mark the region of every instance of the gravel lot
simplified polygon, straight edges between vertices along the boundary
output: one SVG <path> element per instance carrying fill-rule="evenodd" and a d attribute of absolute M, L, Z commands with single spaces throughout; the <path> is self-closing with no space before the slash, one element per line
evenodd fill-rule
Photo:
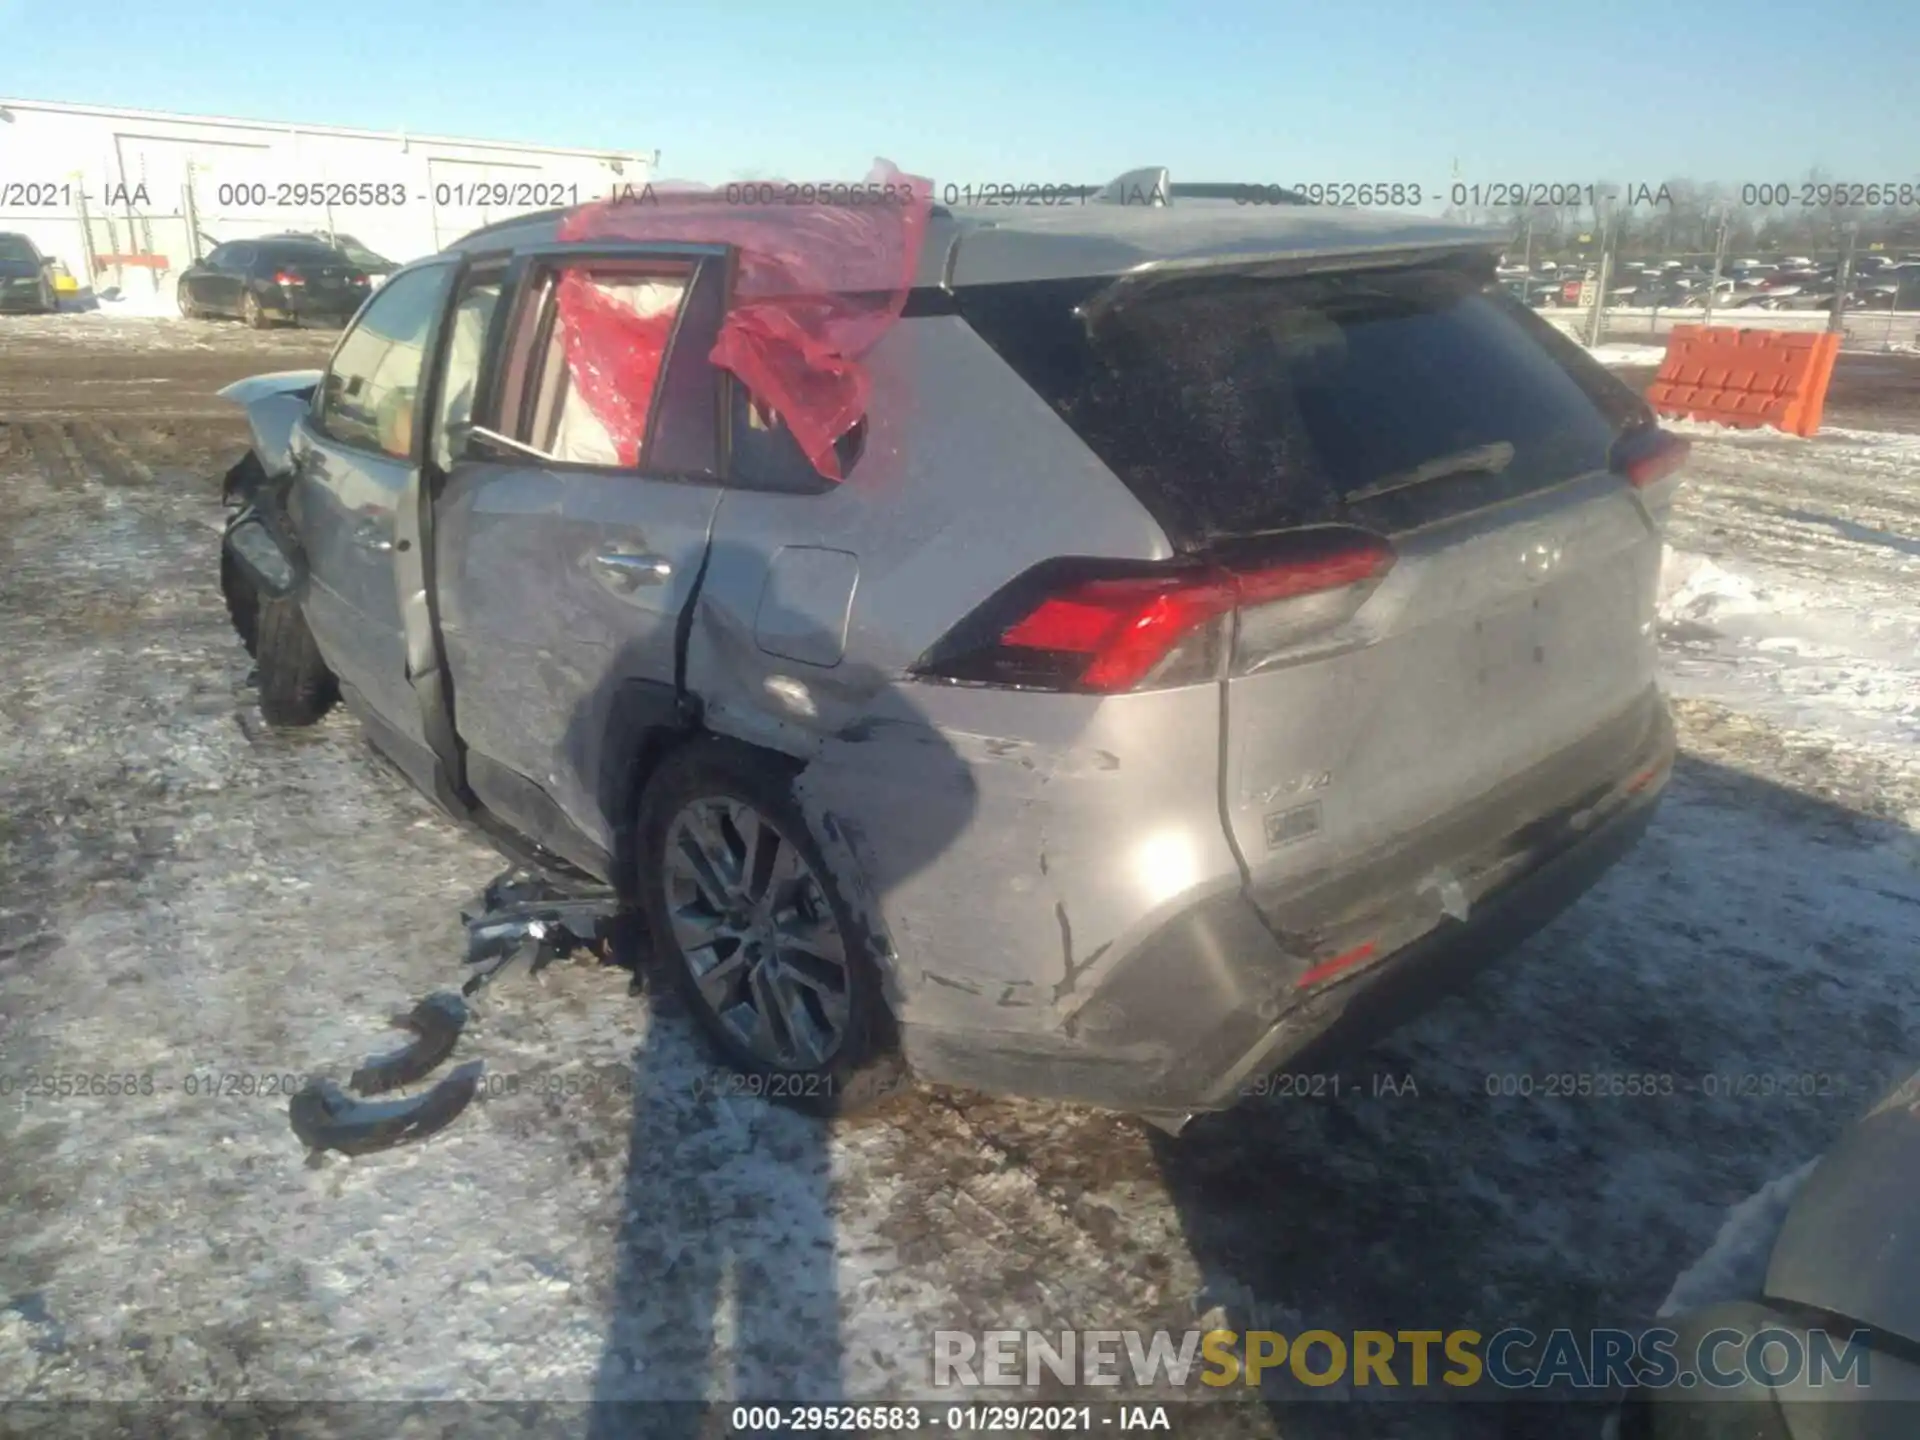
<path fill-rule="evenodd" d="M 1685 755 L 1654 832 L 1589 898 L 1469 991 L 1342 1071 L 1337 1096 L 1258 1101 L 1175 1139 L 1103 1113 L 921 1089 L 830 1129 L 751 1100 L 716 1098 L 688 1019 L 614 969 L 574 964 L 483 999 L 462 1051 L 488 1062 L 490 1086 L 453 1128 L 417 1148 L 307 1167 L 279 1094 L 202 1094 L 203 1077 L 337 1074 L 393 1044 L 386 1017 L 460 978 L 458 907 L 500 863 L 406 788 L 339 713 L 309 735 L 265 733 L 215 586 L 219 475 L 244 427 L 210 392 L 243 374 L 321 364 L 330 334 L 68 315 L 0 325 L 0 1071 L 152 1076 L 151 1095 L 10 1098 L 0 1106 L 0 1397 L 22 1400 L 563 1400 L 761 1396 L 931 1399 L 931 1333 L 938 1328 L 1541 1328 L 1647 1322 L 1739 1202 L 1810 1160 L 1916 1060 L 1920 786 L 1920 597 L 1920 446 L 1883 435 L 1920 410 L 1920 361 L 1843 359 L 1828 417 L 1840 430 L 1805 443 L 1702 432 L 1673 535 L 1682 556 L 1669 638 Z M 1296 1437 L 1592 1434 L 1562 1407 L 1304 1404 L 1297 1386 L 1207 1414 L 1205 1432 Z M 1672 1074 L 1680 1087 L 1665 1098 L 1490 1098 L 1489 1077 L 1563 1072 Z M 1817 1095 L 1706 1096 L 1700 1076 L 1827 1076 Z M 585 1411 L 552 1411 L 563 1433 L 587 1433 Z"/>

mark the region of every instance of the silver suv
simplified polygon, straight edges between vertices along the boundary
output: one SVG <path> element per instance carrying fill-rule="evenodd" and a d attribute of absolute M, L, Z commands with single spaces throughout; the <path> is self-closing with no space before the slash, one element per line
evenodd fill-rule
<path fill-rule="evenodd" d="M 1316 208 L 1272 191 L 1164 183 L 1141 205 L 1094 193 L 1054 207 L 934 207 L 906 309 L 869 358 L 870 400 L 834 448 L 845 480 L 823 479 L 780 418 L 710 357 L 738 269 L 727 245 L 562 242 L 557 212 L 494 226 L 396 274 L 362 309 L 324 372 L 258 377 L 222 392 L 249 404 L 254 451 L 232 474 L 222 579 L 272 723 L 311 723 L 339 696 L 412 780 L 514 857 L 564 882 L 608 884 L 647 914 L 653 945 L 727 1060 L 804 1105 L 841 1108 L 901 1063 L 926 1080 L 1098 1104 L 1177 1126 L 1279 1068 L 1368 1040 L 1577 898 L 1645 829 L 1672 764 L 1673 734 L 1656 682 L 1654 603 L 1662 518 L 1686 444 L 1662 432 L 1641 400 L 1497 285 L 1498 237 L 1422 219 Z M 576 275 L 637 313 L 672 316 L 665 361 L 618 397 L 645 425 L 637 452 L 623 456 L 571 355 L 555 294 Z"/>

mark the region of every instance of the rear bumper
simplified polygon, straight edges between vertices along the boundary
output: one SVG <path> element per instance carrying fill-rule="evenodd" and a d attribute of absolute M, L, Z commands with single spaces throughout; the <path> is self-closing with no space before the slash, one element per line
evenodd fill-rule
<path fill-rule="evenodd" d="M 1240 889 L 1217 895 L 1177 915 L 1120 962 L 1056 1037 L 924 1031 L 904 1034 L 915 1069 L 936 1081 L 1162 1115 L 1226 1109 L 1275 1069 L 1327 1064 L 1352 1054 L 1418 1014 L 1535 933 L 1580 896 L 1632 847 L 1649 825 L 1671 768 L 1676 743 L 1666 707 L 1651 695 L 1629 746 L 1613 745 L 1609 778 L 1566 801 L 1564 755 L 1523 776 L 1491 809 L 1454 821 L 1410 848 L 1423 874 L 1445 853 L 1447 872 L 1463 878 L 1448 896 L 1403 883 L 1406 855 L 1388 857 L 1289 903 L 1259 907 Z M 1519 817 L 1490 836 L 1488 814 Z M 1310 935 L 1285 923 L 1313 915 Z M 1528 808 L 1528 796 L 1556 798 Z"/>
<path fill-rule="evenodd" d="M 360 291 L 314 294 L 294 292 L 262 297 L 262 306 L 270 315 L 298 319 L 321 319 L 344 322 L 356 312 L 368 292 Z"/>

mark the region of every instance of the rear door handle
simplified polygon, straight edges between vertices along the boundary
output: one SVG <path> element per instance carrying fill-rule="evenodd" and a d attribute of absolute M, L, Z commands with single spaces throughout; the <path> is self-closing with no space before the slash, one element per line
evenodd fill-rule
<path fill-rule="evenodd" d="M 643 587 L 658 586 L 668 581 L 672 574 L 672 564 L 668 558 L 659 554 L 607 551 L 595 555 L 592 561 L 601 583 L 617 593 L 630 594 Z"/>

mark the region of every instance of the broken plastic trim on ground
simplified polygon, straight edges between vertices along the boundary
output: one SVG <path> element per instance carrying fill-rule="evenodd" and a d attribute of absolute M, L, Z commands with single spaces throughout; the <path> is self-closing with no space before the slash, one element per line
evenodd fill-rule
<path fill-rule="evenodd" d="M 845 200 L 810 198 L 788 204 L 773 198 L 786 193 L 817 194 L 812 188 L 757 183 L 749 189 L 758 203 L 741 204 L 720 190 L 652 187 L 638 203 L 617 198 L 575 210 L 560 225 L 559 240 L 726 244 L 739 252 L 730 306 L 709 359 L 741 380 L 757 403 L 782 418 L 812 465 L 828 480 L 845 478 L 833 444 L 864 416 L 872 387 L 863 358 L 900 317 L 916 270 L 932 204 L 932 183 L 878 160 L 864 184 L 849 187 Z M 636 464 L 646 422 L 645 408 L 624 401 L 650 393 L 670 336 L 672 316 L 644 316 L 590 284 L 562 285 L 557 300 L 573 382 L 610 434 L 623 464 Z"/>
<path fill-rule="evenodd" d="M 470 1103 L 485 1067 L 476 1060 L 461 1065 L 421 1096 L 383 1102 L 357 1099 L 330 1079 L 313 1079 L 289 1101 L 289 1121 L 297 1137 L 308 1147 L 310 1164 L 328 1149 L 356 1156 L 426 1137 L 449 1125 Z M 348 1084 L 361 1096 L 383 1094 L 425 1078 L 450 1056 L 467 1021 L 468 1010 L 460 996 L 440 991 L 419 1002 L 410 1013 L 394 1017 L 393 1025 L 413 1031 L 417 1039 L 401 1050 L 369 1061 L 354 1072 Z"/>
<path fill-rule="evenodd" d="M 437 991 L 391 1021 L 397 1027 L 412 1031 L 416 1039 L 398 1051 L 369 1060 L 352 1073 L 349 1092 L 330 1079 L 313 1079 L 289 1101 L 289 1123 L 315 1164 L 326 1149 L 359 1156 L 422 1139 L 444 1129 L 467 1108 L 485 1071 L 479 1059 L 462 1064 L 421 1095 L 384 1102 L 354 1097 L 380 1096 L 422 1081 L 450 1057 L 470 1017 L 463 995 Z M 563 896 L 533 876 L 510 870 L 486 886 L 478 913 L 462 913 L 469 934 L 466 964 L 475 970 L 461 990 L 468 996 L 514 969 L 538 968 L 583 948 L 611 955 L 609 930 L 618 908 L 611 892 L 586 898 Z"/>

